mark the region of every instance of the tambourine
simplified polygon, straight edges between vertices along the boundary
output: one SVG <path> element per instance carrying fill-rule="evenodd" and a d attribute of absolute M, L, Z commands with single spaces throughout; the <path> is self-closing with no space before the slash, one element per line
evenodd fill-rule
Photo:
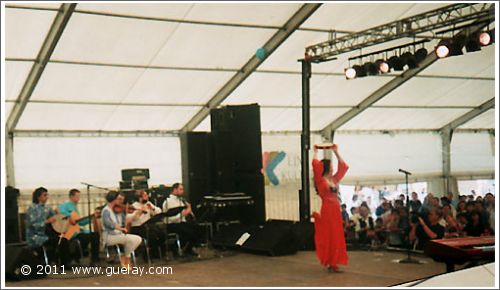
<path fill-rule="evenodd" d="M 317 144 L 314 144 L 315 148 L 320 149 L 336 149 L 337 147 L 337 145 L 332 143 L 321 143 Z"/>

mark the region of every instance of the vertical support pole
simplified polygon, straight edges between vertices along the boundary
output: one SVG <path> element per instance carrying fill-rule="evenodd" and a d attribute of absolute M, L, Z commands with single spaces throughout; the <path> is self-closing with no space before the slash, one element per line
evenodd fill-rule
<path fill-rule="evenodd" d="M 445 195 L 452 190 L 450 178 L 451 172 L 451 142 L 453 130 L 449 128 L 444 128 L 442 131 L 442 172 L 444 180 L 444 190 L 443 194 Z"/>
<path fill-rule="evenodd" d="M 91 209 L 90 192 L 90 185 L 87 185 L 87 206 L 88 214 L 90 217 L 91 213 Z M 89 231 L 92 232 L 92 224 L 93 220 L 91 218 L 89 225 Z"/>
<path fill-rule="evenodd" d="M 302 65 L 302 123 L 301 146 L 301 189 L 299 192 L 299 214 L 301 223 L 310 221 L 310 190 L 309 167 L 310 134 L 310 89 L 311 67 L 311 62 L 307 60 L 300 60 Z"/>
<path fill-rule="evenodd" d="M 10 186 L 15 187 L 14 162 L 14 156 L 13 152 L 14 148 L 14 142 L 13 133 L 11 132 L 5 131 L 5 162 L 6 182 L 8 186 Z"/>

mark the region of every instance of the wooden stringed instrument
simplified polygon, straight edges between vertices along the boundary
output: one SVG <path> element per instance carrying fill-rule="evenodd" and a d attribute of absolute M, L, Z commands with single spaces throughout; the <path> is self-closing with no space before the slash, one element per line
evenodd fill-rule
<path fill-rule="evenodd" d="M 70 216 L 64 216 L 61 214 L 55 214 L 55 220 L 52 224 L 52 228 L 63 238 L 70 240 L 75 233 L 79 233 L 81 230 L 79 223 L 80 222 L 86 219 L 93 218 L 94 214 L 89 215 L 84 217 L 80 217 L 76 211 L 73 211 Z M 105 207 L 101 206 L 96 208 L 97 211 Z M 74 222 L 74 225 L 70 221 L 71 218 Z"/>

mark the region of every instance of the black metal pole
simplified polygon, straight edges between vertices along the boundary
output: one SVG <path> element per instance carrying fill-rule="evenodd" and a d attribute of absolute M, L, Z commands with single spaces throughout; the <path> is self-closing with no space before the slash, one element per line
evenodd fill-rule
<path fill-rule="evenodd" d="M 91 209 L 90 194 L 90 185 L 87 185 L 87 196 L 88 202 L 87 200 L 88 210 L 88 214 L 90 217 L 91 213 Z M 92 219 L 90 219 L 89 226 L 89 231 L 92 232 Z"/>
<path fill-rule="evenodd" d="M 301 190 L 299 190 L 299 206 L 300 222 L 306 222 L 310 221 L 310 191 L 309 168 L 310 131 L 310 89 L 311 67 L 311 62 L 304 59 L 300 61 L 302 65 L 302 122 L 301 145 Z"/>
<path fill-rule="evenodd" d="M 407 257 L 408 258 L 399 260 L 399 263 L 414 264 L 420 264 L 420 260 L 412 259 L 411 256 L 411 244 L 409 238 L 411 227 L 410 222 L 410 214 L 409 193 L 409 186 L 408 177 L 411 173 L 407 171 L 400 169 L 399 171 L 404 173 L 405 175 L 406 191 L 406 203 L 407 221 L 408 229 L 406 229 L 407 247 Z"/>
<path fill-rule="evenodd" d="M 410 227 L 410 213 L 409 194 L 409 190 L 408 173 L 405 173 L 406 191 L 406 205 L 407 217 L 408 227 Z M 409 238 L 410 228 L 408 228 L 406 232 L 407 232 L 407 255 L 407 259 L 410 260 L 411 260 L 410 253 L 411 255 L 411 244 Z"/>

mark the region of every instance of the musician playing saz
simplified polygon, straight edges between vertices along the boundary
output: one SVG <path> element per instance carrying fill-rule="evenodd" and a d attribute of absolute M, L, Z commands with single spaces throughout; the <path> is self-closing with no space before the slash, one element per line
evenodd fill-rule
<path fill-rule="evenodd" d="M 186 207 L 182 212 L 177 215 L 167 218 L 167 231 L 177 233 L 180 238 L 182 246 L 186 255 L 195 256 L 199 256 L 192 248 L 201 245 L 203 235 L 199 226 L 192 222 L 187 222 L 187 216 L 195 217 L 191 207 L 191 204 L 186 201 L 183 196 L 184 192 L 184 186 L 180 183 L 175 183 L 172 187 L 172 192 L 163 204 L 163 211 L 166 212 L 170 209 L 178 207 Z"/>
<path fill-rule="evenodd" d="M 66 247 L 68 242 L 64 240 L 60 240 L 56 232 L 52 229 L 51 224 L 56 221 L 54 215 L 57 213 L 52 208 L 46 205 L 49 198 L 48 191 L 45 187 L 39 187 L 32 193 L 32 205 L 27 209 L 25 218 L 26 232 L 26 241 L 29 247 L 37 251 L 41 257 L 43 255 L 43 251 L 42 247 L 46 247 L 48 251 L 49 260 L 55 261 L 59 255 L 62 264 L 66 264 L 69 262 L 66 256 L 60 254 L 59 247 Z"/>
<path fill-rule="evenodd" d="M 149 194 L 143 189 L 138 189 L 137 193 L 140 199 L 132 204 L 132 206 L 135 210 L 127 215 L 131 222 L 131 234 L 135 234 L 147 239 L 149 242 L 152 249 L 155 250 L 160 249 L 161 252 L 165 252 L 165 243 L 166 237 L 165 232 L 160 229 L 157 225 L 146 225 L 144 224 L 154 216 L 162 212 L 162 210 L 149 201 Z"/>
<path fill-rule="evenodd" d="M 69 216 L 69 221 L 70 225 L 74 225 L 78 224 L 80 229 L 71 236 L 70 240 L 78 239 L 82 247 L 83 252 L 84 256 L 88 256 L 88 247 L 90 243 L 91 260 L 91 264 L 95 264 L 99 262 L 99 249 L 100 237 L 97 232 L 91 232 L 88 230 L 80 227 L 88 225 L 90 222 L 90 218 L 95 217 L 92 214 L 89 218 L 85 218 L 78 221 L 77 219 L 81 217 L 79 212 L 77 206 L 80 200 L 80 191 L 76 189 L 71 189 L 69 192 L 69 200 L 59 205 L 59 209 L 60 213 L 64 216 Z M 76 216 L 74 214 L 76 211 Z"/>

